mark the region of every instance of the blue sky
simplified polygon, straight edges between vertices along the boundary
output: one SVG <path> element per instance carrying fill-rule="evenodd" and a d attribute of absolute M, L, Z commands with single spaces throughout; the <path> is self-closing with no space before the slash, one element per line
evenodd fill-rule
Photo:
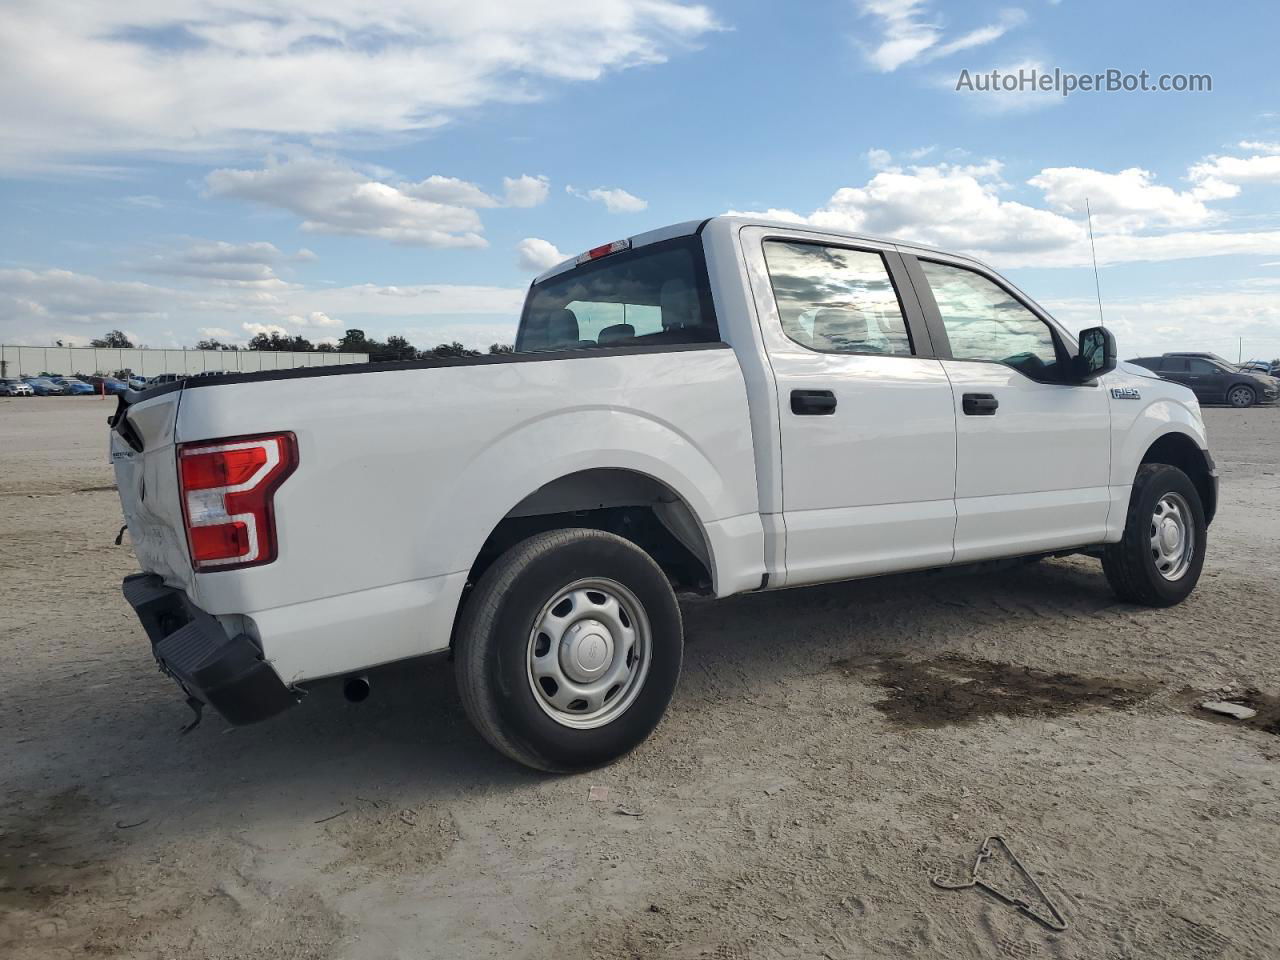
<path fill-rule="evenodd" d="M 0 14 L 0 212 L 0 342 L 82 342 L 118 326 L 150 346 L 189 345 L 204 336 L 240 341 L 272 327 L 320 340 L 357 325 L 378 336 L 401 332 L 423 347 L 454 337 L 476 345 L 507 339 L 529 278 L 556 257 L 670 222 L 741 210 L 932 243 L 981 255 L 1075 328 L 1095 322 L 1096 304 L 1082 214 L 1086 195 L 1094 210 L 1104 303 L 1124 356 L 1180 347 L 1280 356 L 1280 95 L 1273 67 L 1280 12 L 1274 3 L 1233 3 L 1229 18 L 1193 3 L 945 3 L 904 0 L 697 4 L 660 0 L 548 0 L 538 3 L 401 0 L 366 10 L 332 0 L 277 0 L 259 5 L 193 0 L 105 5 L 76 0 L 11 0 Z M 1211 74 L 1212 92 L 957 93 L 958 74 L 1016 69 Z"/>

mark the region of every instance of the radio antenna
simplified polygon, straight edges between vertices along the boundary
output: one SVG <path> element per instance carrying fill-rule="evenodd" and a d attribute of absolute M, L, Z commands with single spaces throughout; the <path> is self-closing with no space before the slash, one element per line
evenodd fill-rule
<path fill-rule="evenodd" d="M 1095 286 L 1098 304 L 1100 324 L 1105 327 L 1105 321 L 1103 317 L 1103 311 L 1101 294 L 1100 289 L 1100 282 L 1091 219 L 1091 209 L 1089 204 L 1089 200 L 1086 196 L 1086 209 L 1087 215 L 1088 233 L 1090 241 L 1093 266 L 1095 277 Z"/>

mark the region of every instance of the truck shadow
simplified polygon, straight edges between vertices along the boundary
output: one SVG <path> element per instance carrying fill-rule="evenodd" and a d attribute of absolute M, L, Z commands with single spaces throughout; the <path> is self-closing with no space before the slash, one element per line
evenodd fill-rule
<path fill-rule="evenodd" d="M 124 823 L 148 817 L 178 829 L 225 818 L 230 804 L 248 819 L 277 816 L 282 802 L 292 817 L 316 820 L 365 802 L 395 808 L 409 799 L 445 803 L 475 790 L 538 791 L 549 779 L 501 758 L 472 730 L 462 711 L 449 662 L 443 658 L 394 665 L 371 672 L 372 696 L 359 705 L 345 702 L 338 682 L 318 683 L 301 704 L 264 724 L 232 729 L 212 712 L 187 736 L 178 731 L 191 718 L 170 681 L 155 674 L 140 636 L 135 649 L 114 664 L 127 691 L 112 683 L 83 687 L 75 677 L 38 678 L 43 698 L 29 707 L 17 764 L 3 798 L 7 804 L 60 790 L 85 789 Z M 972 638 L 1044 625 L 1050 617 L 1058 625 L 1113 617 L 1119 607 L 1092 561 L 1047 562 L 990 575 L 953 576 L 909 575 L 683 604 L 688 640 L 684 675 L 671 710 L 686 714 L 715 710 L 717 701 L 753 695 L 778 682 L 815 673 L 842 659 L 865 657 L 932 657 L 950 650 L 964 652 Z"/>

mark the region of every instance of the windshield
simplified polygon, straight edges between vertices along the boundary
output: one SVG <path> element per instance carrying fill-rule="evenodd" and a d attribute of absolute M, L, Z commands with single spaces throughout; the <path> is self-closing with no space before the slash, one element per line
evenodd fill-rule
<path fill-rule="evenodd" d="M 709 292 L 700 238 L 688 236 L 606 256 L 552 277 L 532 287 L 527 298 L 516 339 L 516 350 L 521 352 L 719 341 L 719 335 Z"/>

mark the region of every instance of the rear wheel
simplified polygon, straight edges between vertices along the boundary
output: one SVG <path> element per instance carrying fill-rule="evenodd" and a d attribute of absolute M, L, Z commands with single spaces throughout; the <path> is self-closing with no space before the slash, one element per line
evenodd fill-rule
<path fill-rule="evenodd" d="M 1151 606 L 1164 607 L 1179 603 L 1191 593 L 1199 579 L 1204 561 L 1207 529 L 1199 493 L 1190 478 L 1178 468 L 1165 464 L 1145 464 L 1140 467 L 1133 486 L 1122 541 L 1105 547 L 1102 568 L 1119 599 Z"/>
<path fill-rule="evenodd" d="M 587 769 L 608 763 L 634 748 L 652 732 L 665 712 L 678 680 L 684 646 L 679 607 L 665 574 L 643 550 L 617 535 L 591 529 L 564 529 L 541 534 L 510 548 L 482 575 L 465 607 L 455 642 L 455 672 L 464 708 L 475 727 L 495 748 L 528 767 L 555 772 Z"/>
<path fill-rule="evenodd" d="M 1237 408 L 1244 408 L 1252 406 L 1256 401 L 1256 396 L 1252 388 L 1245 385 L 1238 385 L 1233 387 L 1229 390 L 1227 398 L 1230 405 Z"/>

